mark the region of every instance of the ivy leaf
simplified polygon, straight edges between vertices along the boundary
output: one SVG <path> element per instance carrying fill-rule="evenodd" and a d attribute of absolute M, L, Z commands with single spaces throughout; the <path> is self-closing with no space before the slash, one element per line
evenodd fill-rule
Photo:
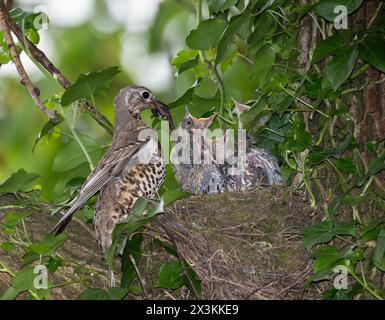
<path fill-rule="evenodd" d="M 120 72 L 119 68 L 115 66 L 96 72 L 91 72 L 87 74 L 81 74 L 78 78 L 76 82 L 66 90 L 62 97 L 60 102 L 62 106 L 66 106 L 79 99 L 88 98 L 92 96 L 99 90 L 107 86 L 112 80 L 114 76 Z"/>
<path fill-rule="evenodd" d="M 326 65 L 325 70 L 325 74 L 331 85 L 335 92 L 345 81 L 346 81 L 352 72 L 355 65 L 357 54 L 357 50 L 356 46 L 350 46 L 345 49 L 342 54 L 335 57 L 333 61 Z"/>
<path fill-rule="evenodd" d="M 24 169 L 20 169 L 20 170 L 12 174 L 10 178 L 7 179 L 4 183 L 0 185 L 0 194 L 10 193 L 25 192 L 29 192 L 34 189 L 35 189 L 37 185 L 37 181 L 41 176 L 37 174 L 33 173 L 27 173 Z"/>
<path fill-rule="evenodd" d="M 385 272 L 385 228 L 382 228 L 379 232 L 377 240 L 377 244 L 373 254 L 372 260 L 374 265 L 380 270 L 384 272 Z"/>
<path fill-rule="evenodd" d="M 312 59 L 312 64 L 318 63 L 327 57 L 335 52 L 335 51 L 343 46 L 343 38 L 340 34 L 336 34 L 324 40 L 318 44 L 314 51 Z"/>
<path fill-rule="evenodd" d="M 373 221 L 367 226 L 365 226 L 361 225 L 361 240 L 365 242 L 369 242 L 374 240 L 377 239 L 379 232 L 385 222 L 383 221 Z"/>
<path fill-rule="evenodd" d="M 36 276 L 34 272 L 34 268 L 28 268 L 19 272 L 12 278 L 11 282 L 11 286 L 3 295 L 0 299 L 1 300 L 12 300 L 16 298 L 21 292 L 28 290 L 33 290 L 34 288 L 34 280 Z"/>
<path fill-rule="evenodd" d="M 385 155 L 382 156 L 378 158 L 376 158 L 371 161 L 369 166 L 368 173 L 370 175 L 375 175 L 385 169 Z"/>
<path fill-rule="evenodd" d="M 186 284 L 187 284 L 187 280 L 184 274 L 183 275 L 183 270 L 181 264 L 177 261 L 172 261 L 163 265 L 159 273 L 158 278 L 156 285 L 157 288 L 173 289 L 177 289 Z"/>
<path fill-rule="evenodd" d="M 341 263 L 343 259 L 340 254 L 336 247 L 332 246 L 329 246 L 320 248 L 311 255 L 315 260 L 313 267 L 314 273 L 315 273 L 312 277 L 312 281 L 318 281 L 328 279 L 334 268 Z"/>
<path fill-rule="evenodd" d="M 353 12 L 360 7 L 363 1 L 364 0 L 324 0 L 319 2 L 315 8 L 315 12 L 322 17 L 330 22 L 333 22 L 334 20 L 340 13 L 334 13 L 334 11 L 335 7 L 341 5 L 346 7 L 348 14 L 349 14 Z"/>
<path fill-rule="evenodd" d="M 200 22 L 196 29 L 191 31 L 187 37 L 186 42 L 187 46 L 191 48 L 191 49 L 206 50 L 213 48 L 217 45 L 227 25 L 226 21 L 218 19 L 211 19 Z"/>
<path fill-rule="evenodd" d="M 299 152 L 303 151 L 305 149 L 310 147 L 312 143 L 312 138 L 310 134 L 306 131 L 305 124 L 302 122 L 298 121 L 293 124 L 293 126 L 287 134 L 285 139 L 285 143 L 287 150 L 289 150 Z"/>
<path fill-rule="evenodd" d="M 362 59 L 375 68 L 384 73 L 385 73 L 385 40 L 382 34 L 376 33 L 369 35 L 360 42 L 359 49 L 359 55 Z"/>
<path fill-rule="evenodd" d="M 16 226 L 25 218 L 31 215 L 33 213 L 29 212 L 9 212 L 5 215 L 4 222 L 4 226 L 7 228 L 12 228 Z"/>
<path fill-rule="evenodd" d="M 272 68 L 275 62 L 275 53 L 273 47 L 269 44 L 265 44 L 260 48 L 256 54 L 254 59 L 254 63 L 251 69 L 251 73 L 252 77 L 256 79 L 256 86 L 262 88 L 267 81 L 267 76 L 269 72 Z"/>
<path fill-rule="evenodd" d="M 357 168 L 356 167 L 353 162 L 352 156 L 344 159 L 337 159 L 334 161 L 333 161 L 337 169 L 342 172 L 347 173 L 356 173 Z"/>
<path fill-rule="evenodd" d="M 335 236 L 335 232 L 332 221 L 326 221 L 321 223 L 313 225 L 300 231 L 303 237 L 303 243 L 306 249 L 309 250 L 315 245 L 317 244 L 329 242 Z"/>
<path fill-rule="evenodd" d="M 112 266 L 114 257 L 117 250 L 120 238 L 123 233 L 129 236 L 135 232 L 138 229 L 153 219 L 159 213 L 163 212 L 164 208 L 164 203 L 162 199 L 156 206 L 151 203 L 146 199 L 140 197 L 135 203 L 128 218 L 117 224 L 113 232 L 112 239 L 112 244 L 105 253 L 104 257 L 109 266 Z"/>
<path fill-rule="evenodd" d="M 215 61 L 216 65 L 223 61 L 227 56 L 229 44 L 231 41 L 234 35 L 241 29 L 243 25 L 250 22 L 250 13 L 242 13 L 244 14 L 231 18 L 231 19 L 225 31 L 220 39 L 218 46 L 217 55 Z"/>
<path fill-rule="evenodd" d="M 35 253 L 42 256 L 48 256 L 53 254 L 58 248 L 64 244 L 68 237 L 65 233 L 63 233 L 56 236 L 55 237 L 50 235 L 45 237 L 43 240 L 37 243 L 32 244 L 27 247 L 27 252 Z"/>
<path fill-rule="evenodd" d="M 336 224 L 334 228 L 336 236 L 337 235 L 349 235 L 354 237 L 355 235 L 355 229 L 356 221 L 352 221 L 354 220 L 346 222 L 337 224 Z"/>
<path fill-rule="evenodd" d="M 107 291 L 103 289 L 99 288 L 88 288 L 80 294 L 77 298 L 77 300 L 121 300 L 126 296 L 129 291 L 127 288 L 111 288 Z"/>

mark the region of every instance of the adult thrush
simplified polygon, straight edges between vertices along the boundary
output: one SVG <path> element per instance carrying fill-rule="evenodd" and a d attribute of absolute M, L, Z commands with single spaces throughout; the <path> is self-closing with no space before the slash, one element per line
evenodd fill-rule
<path fill-rule="evenodd" d="M 140 116 L 140 112 L 149 107 L 155 116 L 165 117 L 169 122 L 171 130 L 173 126 L 170 114 L 166 106 L 155 98 L 153 94 L 147 88 L 136 86 L 123 88 L 114 100 L 115 123 L 112 144 L 97 166 L 90 174 L 81 188 L 77 197 L 71 202 L 71 206 L 51 232 L 57 234 L 62 232 L 71 219 L 76 210 L 85 204 L 87 200 L 100 191 L 94 211 L 94 224 L 96 239 L 103 253 L 108 249 L 112 242 L 112 233 L 116 224 L 127 218 L 136 200 L 140 197 L 153 198 L 163 181 L 165 172 L 165 164 L 163 154 L 153 132 L 151 137 L 150 130 Z"/>

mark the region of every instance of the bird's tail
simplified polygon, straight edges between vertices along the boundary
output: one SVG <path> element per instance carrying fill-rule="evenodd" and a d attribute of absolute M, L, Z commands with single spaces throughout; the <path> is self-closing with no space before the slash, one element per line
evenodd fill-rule
<path fill-rule="evenodd" d="M 57 235 L 63 232 L 67 225 L 71 220 L 73 215 L 79 207 L 79 206 L 76 202 L 64 215 L 60 220 L 55 226 L 55 227 L 51 229 L 50 234 Z"/>

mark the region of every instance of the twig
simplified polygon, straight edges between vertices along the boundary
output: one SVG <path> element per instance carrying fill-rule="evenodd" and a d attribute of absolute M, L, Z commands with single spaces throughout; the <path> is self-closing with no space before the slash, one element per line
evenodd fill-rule
<path fill-rule="evenodd" d="M 215 81 L 219 88 L 220 94 L 220 107 L 219 114 L 222 118 L 223 116 L 223 111 L 225 99 L 225 88 L 222 80 L 220 74 L 219 76 L 218 68 L 215 64 L 208 60 L 203 50 L 199 50 L 199 53 L 203 62 L 209 70 L 211 73 L 214 81 Z M 197 24 L 201 23 L 202 17 L 202 0 L 198 0 L 200 1 L 197 4 Z"/>
<path fill-rule="evenodd" d="M 367 26 L 367 29 L 370 29 L 378 15 L 383 5 L 383 4 L 384 3 L 380 2 L 377 7 L 375 12 L 369 22 Z"/>
<path fill-rule="evenodd" d="M 27 39 L 22 31 L 19 26 L 9 20 L 9 28 L 24 45 L 27 51 L 29 51 L 32 56 L 43 68 L 49 72 L 52 76 L 64 89 L 68 89 L 71 85 L 71 83 L 60 71 L 37 46 Z M 113 134 L 113 126 L 107 117 L 106 117 L 96 109 L 96 107 L 86 100 L 84 99 L 80 101 L 79 105 L 89 113 L 97 122 L 101 126 L 111 135 Z"/>
<path fill-rule="evenodd" d="M 130 260 L 133 265 L 138 277 L 142 288 L 145 295 L 147 295 L 145 283 L 145 280 L 142 278 L 138 268 L 135 260 L 134 257 L 130 254 L 129 256 Z"/>
<path fill-rule="evenodd" d="M 199 295 L 195 287 L 194 283 L 190 277 L 190 276 L 186 270 L 186 269 L 183 262 L 184 262 L 179 252 L 178 247 L 176 243 L 169 230 L 163 224 L 158 222 L 159 223 L 157 223 L 160 227 L 167 235 L 175 250 L 177 254 L 177 257 L 181 266 L 182 266 L 182 270 L 184 275 L 188 281 L 190 285 L 190 289 L 192 290 L 194 294 L 197 299 L 199 298 Z"/>
<path fill-rule="evenodd" d="M 21 83 L 27 88 L 36 106 L 48 116 L 53 123 L 57 123 L 59 122 L 55 112 L 46 108 L 42 102 L 39 97 L 40 93 L 39 89 L 33 84 L 25 70 L 22 64 L 10 31 L 6 7 L 5 6 L 2 0 L 0 0 L 0 26 L 3 32 L 4 38 L 8 46 L 12 61 L 15 65 L 21 79 Z"/>
<path fill-rule="evenodd" d="M 312 269 L 311 269 L 309 265 L 308 265 L 305 272 L 302 276 L 289 286 L 280 291 L 277 295 L 279 297 L 280 297 L 285 294 L 290 290 L 297 285 L 307 277 L 310 273 Z"/>

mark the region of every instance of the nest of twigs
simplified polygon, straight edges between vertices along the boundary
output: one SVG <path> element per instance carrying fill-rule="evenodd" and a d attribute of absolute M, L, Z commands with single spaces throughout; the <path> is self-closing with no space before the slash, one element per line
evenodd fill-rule
<path fill-rule="evenodd" d="M 311 263 L 298 233 L 301 228 L 310 224 L 314 212 L 308 206 L 300 196 L 289 195 L 284 191 L 276 188 L 252 192 L 234 193 L 227 193 L 214 196 L 197 196 L 175 202 L 164 215 L 160 216 L 154 226 L 163 233 L 171 244 L 175 247 L 179 256 L 189 264 L 202 282 L 201 299 L 289 299 L 318 298 L 319 292 L 304 292 L 304 284 L 311 271 Z M 156 265 L 162 258 L 169 259 L 170 256 L 160 251 L 155 255 L 149 254 L 141 265 L 149 267 L 147 277 L 151 274 L 150 266 Z M 167 291 L 165 298 L 191 298 L 193 293 Z M 154 293 L 150 298 L 160 297 Z"/>

